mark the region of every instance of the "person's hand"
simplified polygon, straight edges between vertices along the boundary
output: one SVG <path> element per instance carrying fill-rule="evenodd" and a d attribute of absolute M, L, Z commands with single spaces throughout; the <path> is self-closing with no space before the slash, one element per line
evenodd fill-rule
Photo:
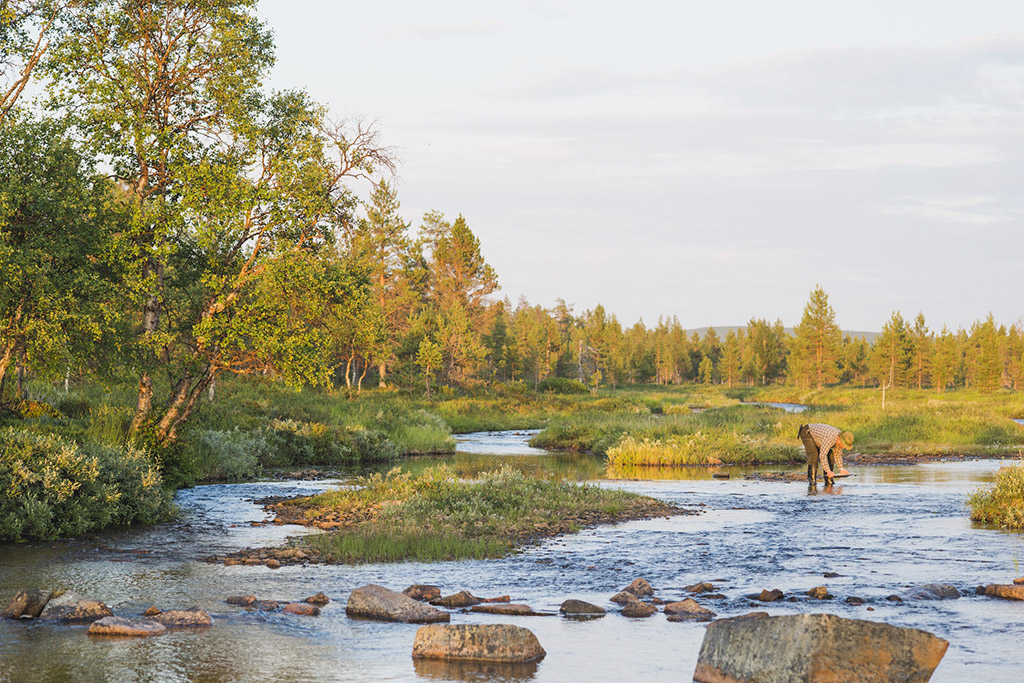
<path fill-rule="evenodd" d="M 841 468 L 839 472 L 838 471 L 837 476 L 849 476 L 849 472 L 844 468 Z"/>

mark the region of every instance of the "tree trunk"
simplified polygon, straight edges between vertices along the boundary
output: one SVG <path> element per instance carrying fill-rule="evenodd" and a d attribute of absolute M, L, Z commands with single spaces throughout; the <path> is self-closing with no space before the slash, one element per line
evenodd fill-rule
<path fill-rule="evenodd" d="M 348 399 L 352 397 L 351 369 L 354 357 L 354 350 L 349 356 L 346 363 L 345 378 Z"/>
<path fill-rule="evenodd" d="M 216 383 L 216 379 L 215 377 L 211 379 L 208 388 L 208 401 L 212 403 L 215 399 Z"/>
<path fill-rule="evenodd" d="M 386 364 L 382 362 L 378 364 L 379 380 L 379 388 L 386 388 Z"/>
<path fill-rule="evenodd" d="M 143 271 L 144 279 L 154 275 L 158 278 L 155 291 L 149 296 L 144 305 L 142 327 L 142 334 L 144 339 L 153 337 L 159 331 L 160 309 L 160 299 L 158 293 L 162 287 L 163 267 L 161 263 L 152 259 L 146 262 Z M 144 369 L 140 375 L 137 403 L 130 431 L 133 434 L 137 433 L 148 419 L 152 411 L 153 391 L 153 381 L 148 369 Z"/>
<path fill-rule="evenodd" d="M 357 396 L 361 395 L 361 387 L 363 380 L 367 373 L 369 366 L 369 362 L 364 362 L 362 372 L 359 377 L 357 385 Z"/>

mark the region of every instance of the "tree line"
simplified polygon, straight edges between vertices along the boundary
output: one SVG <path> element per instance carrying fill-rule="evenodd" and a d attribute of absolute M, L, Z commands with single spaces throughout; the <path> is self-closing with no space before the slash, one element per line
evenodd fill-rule
<path fill-rule="evenodd" d="M 578 313 L 561 300 L 553 307 L 494 299 L 498 281 L 465 217 L 430 212 L 414 227 L 403 218 L 392 178 L 396 161 L 372 124 L 339 118 L 302 90 L 270 91 L 263 85 L 275 57 L 271 32 L 256 16 L 256 0 L 224 0 L 214 3 L 179 0 L 8 0 L 0 15 L 0 403 L 20 400 L 26 374 L 58 381 L 101 377 L 132 378 L 136 396 L 131 432 L 153 445 L 174 443 L 181 427 L 223 373 L 267 375 L 296 385 L 341 385 L 354 397 L 368 385 L 433 390 L 515 381 L 540 386 L 558 379 L 588 386 L 692 382 L 757 385 L 788 383 L 807 388 L 837 382 L 937 388 L 1021 386 L 1024 349 L 1019 326 L 996 325 L 991 316 L 967 330 L 930 332 L 921 315 L 909 323 L 896 311 L 873 344 L 841 334 L 824 290 L 814 289 L 800 325 L 790 335 L 780 323 L 755 318 L 739 330 L 687 334 L 675 317 L 625 327 L 601 306 Z M 32 104 L 23 95 L 31 82 L 40 94 Z"/>

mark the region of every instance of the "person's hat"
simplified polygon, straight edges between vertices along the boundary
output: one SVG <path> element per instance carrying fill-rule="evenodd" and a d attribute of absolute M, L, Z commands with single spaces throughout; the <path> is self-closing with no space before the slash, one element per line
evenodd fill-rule
<path fill-rule="evenodd" d="M 847 449 L 851 448 L 854 442 L 854 436 L 852 432 L 848 431 L 842 431 L 839 437 L 842 447 Z"/>

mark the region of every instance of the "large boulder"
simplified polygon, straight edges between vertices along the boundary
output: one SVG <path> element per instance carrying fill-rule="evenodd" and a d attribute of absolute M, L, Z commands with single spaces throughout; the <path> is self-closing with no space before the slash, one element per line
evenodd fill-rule
<path fill-rule="evenodd" d="M 621 614 L 627 617 L 634 618 L 646 618 L 654 615 L 658 610 L 654 605 L 637 600 L 636 601 L 625 604 L 621 610 Z"/>
<path fill-rule="evenodd" d="M 16 594 L 7 608 L 0 613 L 0 618 L 37 618 L 53 595 L 50 591 L 39 589 L 21 590 Z"/>
<path fill-rule="evenodd" d="M 104 617 L 113 616 L 113 613 L 108 606 L 99 601 L 84 597 L 72 592 L 67 592 L 59 596 L 50 599 L 40 614 L 40 619 L 51 620 L 81 622 L 90 622 Z"/>
<path fill-rule="evenodd" d="M 125 637 L 141 637 L 159 635 L 166 631 L 166 627 L 162 624 L 155 620 L 147 618 L 138 619 L 110 616 L 94 621 L 90 626 L 87 632 L 91 635 Z"/>
<path fill-rule="evenodd" d="M 559 611 L 567 617 L 600 617 L 606 615 L 606 610 L 599 606 L 583 601 L 574 599 L 570 599 L 563 602 L 560 606 Z"/>
<path fill-rule="evenodd" d="M 708 683 L 731 682 L 783 683 L 793 681 L 825 681 L 836 682 L 889 681 L 926 682 L 945 653 L 949 643 L 928 632 L 869 621 L 848 619 L 829 614 L 802 614 L 771 617 L 758 615 L 718 620 L 708 625 L 698 659 L 694 680 Z"/>
<path fill-rule="evenodd" d="M 496 661 L 505 662 L 528 662 L 542 658 L 546 653 L 533 633 L 526 628 L 505 624 L 482 625 L 472 624 L 430 625 L 419 628 L 415 637 L 412 656 L 416 658 Z"/>
<path fill-rule="evenodd" d="M 213 621 L 210 615 L 206 611 L 193 606 L 192 608 L 181 610 L 169 610 L 156 615 L 151 618 L 167 627 L 178 628 L 202 628 L 212 626 Z"/>
<path fill-rule="evenodd" d="M 669 621 L 710 621 L 717 615 L 712 611 L 705 608 L 690 597 L 681 601 L 671 602 L 665 605 L 664 609 Z"/>
<path fill-rule="evenodd" d="M 1024 600 L 1024 585 L 1008 585 L 993 584 L 984 587 L 984 595 L 1012 600 Z"/>
<path fill-rule="evenodd" d="M 412 623 L 450 622 L 450 614 L 413 599 L 405 595 L 374 584 L 370 584 L 353 590 L 350 594 L 345 612 L 351 617 L 360 617 L 379 620 Z"/>

